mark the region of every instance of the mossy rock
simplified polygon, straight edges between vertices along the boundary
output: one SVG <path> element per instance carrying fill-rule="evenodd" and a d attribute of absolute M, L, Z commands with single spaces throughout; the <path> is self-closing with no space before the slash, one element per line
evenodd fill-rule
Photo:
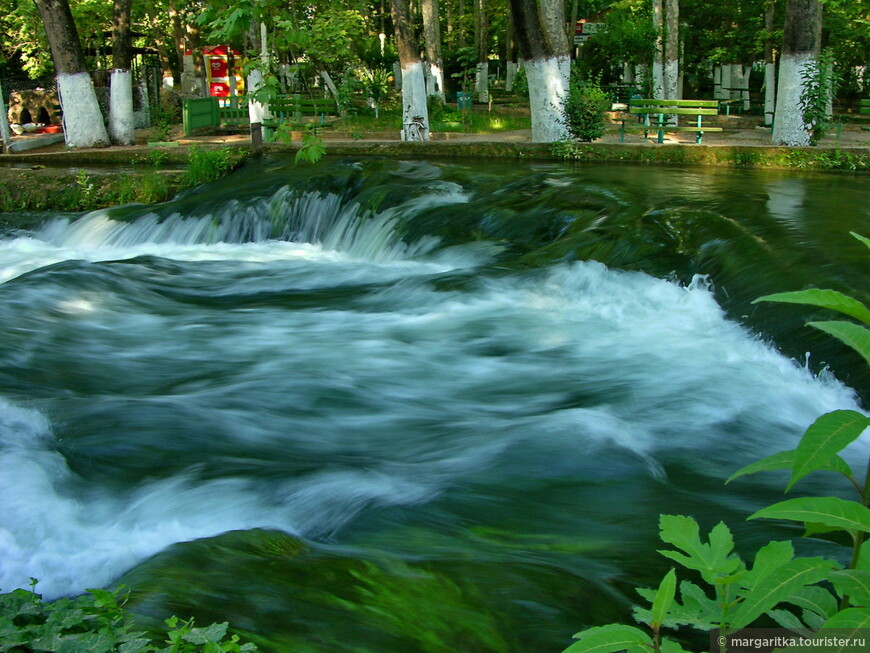
<path fill-rule="evenodd" d="M 128 606 L 147 624 L 154 625 L 171 615 L 195 616 L 197 624 L 228 620 L 232 627 L 266 651 L 353 651 L 377 653 L 416 651 L 435 653 L 465 651 L 484 652 L 513 650 L 502 634 L 507 627 L 492 613 L 478 589 L 428 566 L 411 564 L 387 557 L 370 558 L 349 556 L 325 547 L 314 547 L 279 531 L 256 529 L 248 531 L 233 531 L 211 538 L 177 544 L 139 565 L 119 581 L 132 590 Z"/>

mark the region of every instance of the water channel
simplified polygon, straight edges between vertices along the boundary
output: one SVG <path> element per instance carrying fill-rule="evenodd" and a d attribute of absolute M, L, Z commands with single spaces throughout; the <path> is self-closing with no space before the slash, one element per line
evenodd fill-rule
<path fill-rule="evenodd" d="M 745 523 L 747 514 L 782 495 L 783 476 L 763 474 L 724 486 L 726 476 L 752 460 L 793 446 L 804 429 L 823 411 L 867 405 L 870 379 L 859 356 L 802 324 L 815 314 L 800 307 L 750 303 L 765 293 L 815 286 L 841 289 L 867 301 L 867 251 L 848 231 L 870 234 L 870 185 L 865 177 L 649 166 L 331 159 L 306 168 L 278 158 L 251 163 L 225 179 L 156 207 L 126 206 L 79 215 L 50 215 L 38 230 L 5 234 L 0 243 L 0 590 L 25 587 L 34 576 L 47 599 L 124 583 L 134 611 L 156 618 L 194 615 L 200 623 L 228 620 L 269 651 L 560 651 L 582 627 L 628 618 L 634 585 L 654 583 L 670 565 L 656 553 L 658 513 L 693 515 L 707 528 L 724 519 L 746 555 L 772 536 L 798 536 L 799 530 Z M 839 492 L 837 481 L 822 475 L 803 489 Z M 859 442 L 850 458 L 865 459 L 868 447 Z"/>

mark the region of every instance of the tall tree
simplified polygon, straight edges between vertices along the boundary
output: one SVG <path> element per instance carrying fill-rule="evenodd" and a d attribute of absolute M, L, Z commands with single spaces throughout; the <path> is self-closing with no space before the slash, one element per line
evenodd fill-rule
<path fill-rule="evenodd" d="M 532 140 L 536 142 L 550 142 L 566 139 L 569 135 L 564 119 L 564 108 L 568 90 L 570 71 L 570 52 L 565 27 L 564 3 L 560 0 L 511 0 L 512 17 L 518 49 L 523 58 L 528 82 L 532 127 Z"/>
<path fill-rule="evenodd" d="M 774 44 L 772 35 L 775 19 L 775 0 L 767 0 L 765 8 L 764 23 L 765 28 L 764 49 L 765 72 L 764 83 L 764 125 L 768 127 L 773 126 L 775 108 L 776 74 L 774 56 Z"/>
<path fill-rule="evenodd" d="M 427 76 L 426 85 L 428 95 L 438 97 L 443 103 L 445 99 L 444 88 L 444 71 L 441 48 L 441 36 L 439 10 L 439 0 L 422 0 L 422 11 L 425 48 L 427 63 Z"/>
<path fill-rule="evenodd" d="M 403 126 L 402 133 L 404 140 L 429 140 L 429 122 L 426 98 L 425 77 L 417 43 L 411 22 L 408 0 L 391 0 L 391 11 L 400 62 L 402 85 Z"/>
<path fill-rule="evenodd" d="M 489 56 L 488 23 L 487 8 L 484 0 L 474 0 L 474 33 L 476 57 L 475 93 L 479 101 L 485 103 L 489 101 L 488 81 L 489 71 L 488 54 Z"/>
<path fill-rule="evenodd" d="M 653 0 L 652 7 L 653 26 L 655 33 L 655 52 L 652 67 L 652 94 L 653 98 L 660 99 L 664 99 L 664 51 L 663 44 L 664 22 L 664 7 L 663 0 Z"/>
<path fill-rule="evenodd" d="M 97 100 L 92 80 L 86 68 L 78 33 L 67 0 L 34 0 L 42 18 L 55 67 L 63 117 L 65 140 L 69 147 L 78 148 L 108 145 L 109 139 Z"/>
<path fill-rule="evenodd" d="M 131 66 L 132 58 L 131 15 L 132 0 L 114 0 L 113 6 L 112 43 L 112 55 L 113 67 L 110 83 L 109 133 L 114 144 L 123 145 L 131 145 L 134 141 L 134 115 Z"/>
<path fill-rule="evenodd" d="M 780 57 L 775 119 L 772 139 L 775 144 L 794 146 L 806 146 L 810 144 L 810 131 L 804 120 L 801 108 L 801 101 L 804 91 L 804 75 L 813 60 L 819 56 L 822 21 L 822 9 L 819 0 L 787 0 L 783 37 L 783 43 Z"/>
<path fill-rule="evenodd" d="M 664 45 L 663 96 L 667 99 L 679 99 L 679 53 L 680 49 L 679 26 L 679 0 L 665 0 L 665 34 Z"/>

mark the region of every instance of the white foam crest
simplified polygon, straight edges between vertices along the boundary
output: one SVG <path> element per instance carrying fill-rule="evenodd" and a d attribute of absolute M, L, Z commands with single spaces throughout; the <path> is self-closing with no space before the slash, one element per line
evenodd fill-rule
<path fill-rule="evenodd" d="M 414 503 L 430 499 L 438 490 L 411 479 L 372 470 L 325 472 L 270 488 L 247 479 L 232 478 L 204 481 L 196 479 L 196 470 L 143 485 L 125 496 L 83 487 L 83 482 L 68 468 L 54 441 L 48 421 L 39 412 L 18 407 L 0 398 L 0 492 L 4 498 L 0 536 L 0 591 L 28 587 L 30 576 L 39 579 L 39 591 L 49 599 L 107 585 L 132 566 L 172 544 L 215 535 L 234 529 L 275 528 L 296 534 L 319 535 L 336 530 L 372 503 L 387 505 Z"/>

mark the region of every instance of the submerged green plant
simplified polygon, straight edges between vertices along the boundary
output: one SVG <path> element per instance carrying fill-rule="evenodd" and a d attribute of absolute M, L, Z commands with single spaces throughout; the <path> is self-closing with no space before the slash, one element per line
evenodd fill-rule
<path fill-rule="evenodd" d="M 804 523 L 806 536 L 845 533 L 852 545 L 847 568 L 836 560 L 817 557 L 795 557 L 791 541 L 771 541 L 759 549 L 750 568 L 734 551 L 733 535 L 724 523 L 718 523 L 703 542 L 697 521 L 687 516 L 661 515 L 660 538 L 674 547 L 659 553 L 701 577 L 701 584 L 687 580 L 677 583 L 676 570 L 668 571 L 657 590 L 638 588 L 638 592 L 651 606 L 634 608 L 634 616 L 646 629 L 617 623 L 588 629 L 574 635 L 577 640 L 564 653 L 635 651 L 674 653 L 684 650 L 679 642 L 663 635 L 662 629 L 686 626 L 703 631 L 718 629 L 721 637 L 747 627 L 763 616 L 800 635 L 827 628 L 841 629 L 839 634 L 870 627 L 870 541 L 864 541 L 870 530 L 870 464 L 862 478 L 856 479 L 848 463 L 838 454 L 870 427 L 870 418 L 855 410 L 838 410 L 820 416 L 806 431 L 795 450 L 783 451 L 746 466 L 734 473 L 725 483 L 745 475 L 770 470 L 791 469 L 786 491 L 814 471 L 831 471 L 841 474 L 857 492 L 857 500 L 849 501 L 836 497 L 804 497 L 784 500 L 756 512 L 747 519 L 776 519 Z M 853 319 L 808 322 L 808 325 L 830 334 L 858 352 L 870 366 L 870 309 L 856 299 L 833 290 L 810 289 L 764 296 L 754 301 L 802 304 L 836 311 Z M 854 237 L 870 248 L 869 239 L 854 233 Z M 725 652 L 727 640 L 719 639 L 720 650 Z"/>

